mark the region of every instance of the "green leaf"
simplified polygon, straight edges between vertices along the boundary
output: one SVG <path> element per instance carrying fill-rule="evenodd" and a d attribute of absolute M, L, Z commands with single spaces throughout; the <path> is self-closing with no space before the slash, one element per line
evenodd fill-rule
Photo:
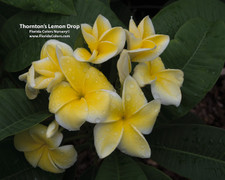
<path fill-rule="evenodd" d="M 147 178 L 142 170 L 134 160 L 133 160 L 129 157 L 120 153 L 114 153 L 109 156 L 110 157 L 105 158 L 101 166 L 100 167 L 95 180 L 129 180 L 147 180 Z"/>
<path fill-rule="evenodd" d="M 188 178 L 192 180 L 210 180 L 214 179 L 219 180 L 225 180 L 225 130 L 209 126 L 199 125 L 188 125 L 174 125 L 166 126 L 154 129 L 152 134 L 148 137 L 148 141 L 152 149 L 152 156 L 151 158 L 166 168 Z"/>
<path fill-rule="evenodd" d="M 15 0 L 9 0 L 11 1 L 5 0 L 0 0 L 1 1 L 9 5 L 26 10 L 31 11 L 38 11 L 50 13 L 57 13 L 67 15 L 75 15 L 76 13 L 74 5 L 73 0 L 38 0 L 40 1 L 34 0 L 19 0 L 21 1 Z"/>
<path fill-rule="evenodd" d="M 161 171 L 151 166 L 143 164 L 144 163 L 139 163 L 139 165 L 144 172 L 148 179 L 153 180 L 172 180 L 172 179 Z"/>
<path fill-rule="evenodd" d="M 46 172 L 38 168 L 33 168 L 26 160 L 22 152 L 18 152 L 14 147 L 13 145 L 13 141 L 10 139 L 9 139 L 2 141 L 0 144 L 0 179 L 3 180 L 32 180 L 36 179 L 47 180 L 61 180 L 62 178 L 62 174 L 54 174 Z"/>
<path fill-rule="evenodd" d="M 8 136 L 13 135 L 31 127 L 37 124 L 51 116 L 51 115 L 48 111 L 48 106 L 47 97 L 39 95 L 39 97 L 35 100 L 29 100 L 26 96 L 24 90 L 20 89 L 2 89 L 4 90 L 0 90 L 0 100 L 1 98 L 0 105 L 0 140 Z"/>
<path fill-rule="evenodd" d="M 179 0 L 167 6 L 160 11 L 153 19 L 153 23 L 157 33 L 160 34 L 165 34 L 169 35 L 172 40 L 174 36 L 174 35 L 183 24 L 190 19 L 197 17 L 200 17 L 206 20 L 214 22 L 218 20 L 222 20 L 225 21 L 225 4 L 219 0 Z"/>
<path fill-rule="evenodd" d="M 176 124 L 205 124 L 205 122 L 196 115 L 195 114 L 190 112 L 179 118 L 174 120 L 175 119 L 172 119 L 164 114 L 160 112 L 159 117 L 158 115 L 157 120 L 155 126 L 158 126 L 168 124 L 173 124 L 171 123 Z"/>
<path fill-rule="evenodd" d="M 5 23 L 0 33 L 0 41 L 5 48 L 7 55 L 4 60 L 5 65 L 4 66 L 6 70 L 10 72 L 14 72 L 22 70 L 26 67 L 30 65 L 32 61 L 39 60 L 41 48 L 47 39 L 39 38 L 29 38 L 29 29 L 24 29 L 20 28 L 20 24 L 31 25 L 29 24 L 44 25 L 42 24 L 49 25 L 65 25 L 70 24 L 75 25 L 79 25 L 82 23 L 87 23 L 93 25 L 94 22 L 99 14 L 101 14 L 108 18 L 112 25 L 113 26 L 123 26 L 123 25 L 110 8 L 103 3 L 98 0 L 77 0 L 75 2 L 77 9 L 77 16 L 65 16 L 54 14 L 49 14 L 30 12 L 22 12 L 11 18 Z M 75 44 L 76 40 L 79 36 L 80 30 L 74 29 L 60 29 L 63 30 L 68 30 L 71 32 L 69 33 L 70 37 L 68 38 L 53 38 L 59 40 L 68 44 L 73 48 Z M 53 29 L 32 29 L 35 30 L 55 30 Z"/>
<path fill-rule="evenodd" d="M 20 9 L 13 7 L 1 2 L 1 0 L 0 1 L 0 14 L 6 19 L 7 19 L 11 17 L 20 11 Z"/>
<path fill-rule="evenodd" d="M 176 117 L 180 117 L 184 115 L 199 102 L 214 85 L 219 77 L 224 64 L 225 58 L 225 53 L 224 49 L 225 45 L 225 26 L 224 22 L 210 23 L 198 18 L 197 19 L 193 19 L 184 24 L 175 35 L 175 39 L 171 41 L 169 45 L 161 57 L 167 68 L 180 69 L 184 72 L 184 82 L 182 88 L 182 98 L 181 105 L 177 108 L 173 106 L 169 107 L 163 107 L 164 112 L 166 112 L 166 116 L 171 118 Z"/>

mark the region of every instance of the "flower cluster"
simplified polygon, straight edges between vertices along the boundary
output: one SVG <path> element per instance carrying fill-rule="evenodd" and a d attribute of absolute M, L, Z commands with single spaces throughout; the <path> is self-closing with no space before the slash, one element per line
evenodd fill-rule
<path fill-rule="evenodd" d="M 59 146 L 63 136 L 59 129 L 59 126 L 70 131 L 77 131 L 86 122 L 95 123 L 94 132 L 94 142 L 97 153 L 101 159 L 111 154 L 116 148 L 125 153 L 132 156 L 144 158 L 149 158 L 151 154 L 150 146 L 142 134 L 150 134 L 160 110 L 161 104 L 179 106 L 181 99 L 181 93 L 180 88 L 183 82 L 183 72 L 175 69 L 165 69 L 163 62 L 159 56 L 165 49 L 170 41 L 167 35 L 156 34 L 150 18 L 148 16 L 143 19 L 137 27 L 135 23 L 131 17 L 128 31 L 120 27 L 112 27 L 109 21 L 103 16 L 99 14 L 92 28 L 89 24 L 82 24 L 81 28 L 84 39 L 88 46 L 89 50 L 82 47 L 74 50 L 66 44 L 55 40 L 50 40 L 45 43 L 41 51 L 40 60 L 33 62 L 28 72 L 18 78 L 26 82 L 25 92 L 30 100 L 36 98 L 40 89 L 45 89 L 50 93 L 49 100 L 49 111 L 55 115 L 55 120 L 47 127 L 41 124 L 37 125 L 26 131 L 16 135 L 14 139 L 15 146 L 19 151 L 23 151 L 28 162 L 35 167 L 38 166 L 44 170 L 56 173 L 62 172 L 75 163 L 77 154 L 72 145 L 67 145 Z M 118 75 L 121 86 L 121 95 L 107 79 L 103 73 L 91 64 L 99 64 L 109 60 L 119 54 L 120 54 L 117 64 Z M 151 90 L 154 100 L 148 102 L 140 87 L 151 84 Z M 132 71 L 132 62 L 138 62 L 133 72 Z M 127 41 L 126 49 L 124 48 Z"/>

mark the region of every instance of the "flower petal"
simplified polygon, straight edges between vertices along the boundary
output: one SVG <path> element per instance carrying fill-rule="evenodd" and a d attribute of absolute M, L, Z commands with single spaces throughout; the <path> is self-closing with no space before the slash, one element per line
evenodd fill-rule
<path fill-rule="evenodd" d="M 27 83 L 29 86 L 30 87 L 34 88 L 35 86 L 35 73 L 34 68 L 32 65 L 29 69 L 27 76 Z"/>
<path fill-rule="evenodd" d="M 93 53 L 94 48 L 95 49 L 96 49 L 98 44 L 97 37 L 96 37 L 91 33 L 93 33 L 92 28 L 90 25 L 86 24 L 81 24 L 81 28 L 83 36 L 88 45 L 88 46 Z"/>
<path fill-rule="evenodd" d="M 34 68 L 35 71 L 41 75 L 48 77 L 53 77 L 55 72 L 59 71 L 58 70 L 53 62 L 48 59 L 50 58 L 44 58 L 46 59 L 42 59 L 38 61 L 34 61 L 32 64 Z"/>
<path fill-rule="evenodd" d="M 58 70 L 59 68 L 60 70 L 58 60 L 56 52 L 56 46 L 58 46 L 58 47 L 62 52 L 64 56 L 68 56 L 73 54 L 73 51 L 71 47 L 64 43 L 57 40 L 48 40 L 43 46 L 41 52 L 41 59 L 43 59 L 49 57 L 52 62 L 54 63 L 57 68 L 58 66 Z"/>
<path fill-rule="evenodd" d="M 61 169 L 56 166 L 50 156 L 49 151 L 47 148 L 45 148 L 41 157 L 38 163 L 38 166 L 42 169 L 46 171 L 48 171 L 54 173 L 60 173 L 64 172 L 64 169 Z"/>
<path fill-rule="evenodd" d="M 49 124 L 47 128 L 46 137 L 49 138 L 53 137 L 56 133 L 57 132 L 58 132 L 59 125 L 58 124 L 55 120 L 53 121 Z"/>
<path fill-rule="evenodd" d="M 99 14 L 93 26 L 93 33 L 96 38 L 100 39 L 103 33 L 107 31 L 109 29 L 111 29 L 111 25 L 109 21 L 105 17 L 100 14 L 100 16 Z"/>
<path fill-rule="evenodd" d="M 55 165 L 61 169 L 65 169 L 70 167 L 74 164 L 77 159 L 77 153 L 73 145 L 65 145 L 53 150 L 49 151 L 50 156 Z"/>
<path fill-rule="evenodd" d="M 50 95 L 49 100 L 49 111 L 53 113 L 55 113 L 62 107 L 70 102 L 79 98 L 77 92 L 71 87 L 69 83 L 65 82 L 61 82 L 60 84 L 53 89 Z"/>
<path fill-rule="evenodd" d="M 108 112 L 108 114 L 105 121 L 103 122 L 105 123 L 117 121 L 121 119 L 122 119 L 123 115 L 122 99 L 121 98 L 118 94 L 114 92 L 110 92 L 109 95 L 110 93 L 110 104 Z"/>
<path fill-rule="evenodd" d="M 133 78 L 137 81 L 140 87 L 142 87 L 146 85 L 146 84 L 150 84 L 151 80 L 152 81 L 150 72 L 149 67 L 149 62 L 142 62 L 144 63 L 140 63 L 137 65 L 136 66 L 134 70 Z"/>
<path fill-rule="evenodd" d="M 88 116 L 86 120 L 89 122 L 94 123 L 99 123 L 105 120 L 106 120 L 106 116 L 108 115 L 108 112 L 110 104 L 110 92 L 105 90 L 98 90 L 100 91 L 96 91 L 89 93 L 85 94 L 85 100 L 87 101 L 88 109 Z M 101 103 L 96 103 L 99 102 Z"/>
<path fill-rule="evenodd" d="M 125 79 L 124 84 L 122 96 L 123 108 L 124 108 L 125 116 L 126 117 L 128 118 L 141 108 L 141 107 L 147 103 L 147 101 L 142 91 L 135 80 L 130 76 L 129 76 Z"/>
<path fill-rule="evenodd" d="M 124 82 L 124 81 L 131 71 L 131 67 L 132 69 L 130 58 L 126 50 L 123 50 L 117 63 L 117 68 L 119 76 L 120 82 L 122 85 Z"/>
<path fill-rule="evenodd" d="M 78 61 L 85 62 L 91 62 L 95 60 L 97 56 L 98 52 L 95 50 L 94 49 L 92 54 L 87 50 L 84 48 L 77 48 L 74 52 L 74 56 Z"/>
<path fill-rule="evenodd" d="M 113 86 L 110 83 L 104 75 L 104 74 L 97 69 L 93 67 L 89 68 L 85 75 L 85 81 L 84 86 L 83 88 L 85 92 L 84 92 L 85 94 L 91 92 L 98 90 L 104 89 L 105 90 L 114 90 Z"/>
<path fill-rule="evenodd" d="M 140 32 L 135 23 L 133 19 L 132 20 L 132 16 L 129 22 L 129 32 L 130 32 L 137 38 L 141 38 L 141 36 Z"/>
<path fill-rule="evenodd" d="M 46 147 L 44 146 L 41 147 L 37 149 L 32 151 L 24 152 L 25 157 L 28 162 L 34 167 L 37 167 L 38 162 L 39 162 L 42 155 Z"/>
<path fill-rule="evenodd" d="M 154 42 L 156 44 L 156 48 L 147 51 L 142 53 L 132 53 L 130 56 L 132 61 L 137 62 L 141 62 L 150 61 L 158 57 L 166 48 L 169 42 L 169 36 L 165 35 L 155 35 L 148 37 L 146 40 Z"/>
<path fill-rule="evenodd" d="M 161 107 L 160 101 L 154 100 L 144 106 L 127 120 L 128 123 L 131 124 L 138 129 L 138 131 L 142 132 L 144 134 L 149 134 L 152 130 L 157 117 L 160 110 L 160 105 Z"/>
<path fill-rule="evenodd" d="M 167 69 L 169 70 L 160 71 L 162 72 L 157 73 L 157 76 L 156 81 L 152 82 L 151 86 L 151 90 L 154 98 L 160 100 L 162 104 L 167 105 L 174 105 L 178 107 L 181 101 L 181 93 L 180 88 L 183 82 L 183 72 L 179 70 Z"/>
<path fill-rule="evenodd" d="M 54 79 L 53 78 L 49 84 L 48 84 L 47 88 L 47 92 L 51 92 L 52 89 L 58 84 L 63 81 L 65 77 L 64 76 L 61 72 L 55 72 Z"/>
<path fill-rule="evenodd" d="M 63 73 L 70 84 L 73 88 L 75 90 L 78 92 L 82 92 L 84 83 L 85 75 L 90 66 L 88 65 L 90 64 L 80 62 L 75 59 L 74 57 L 70 56 L 65 56 L 60 59 L 60 66 L 62 70 Z"/>
<path fill-rule="evenodd" d="M 40 76 L 36 78 L 35 81 L 35 87 L 33 88 L 38 89 L 43 89 L 47 88 L 50 83 L 53 79 L 54 78 L 49 78 L 42 76 Z"/>
<path fill-rule="evenodd" d="M 116 44 L 117 50 L 117 54 L 122 50 L 125 44 L 126 37 L 125 30 L 124 32 L 123 28 L 119 27 L 115 27 L 111 29 L 107 31 L 106 30 L 106 34 L 105 32 L 100 40 L 101 41 L 105 41 L 112 42 L 115 46 Z"/>
<path fill-rule="evenodd" d="M 154 27 L 150 18 L 148 17 L 150 16 L 146 16 L 146 17 L 142 19 L 143 20 L 139 23 L 138 28 L 139 32 L 140 31 L 142 39 L 148 38 L 147 37 L 155 34 L 155 32 Z"/>
<path fill-rule="evenodd" d="M 100 158 L 104 158 L 110 154 L 115 150 L 119 143 L 121 139 L 123 132 L 123 122 L 121 121 L 117 121 L 117 122 L 102 124 L 97 124 L 94 128 L 94 142 L 97 153 Z"/>
<path fill-rule="evenodd" d="M 92 63 L 97 64 L 103 63 L 104 62 L 108 60 L 116 55 L 117 55 L 118 49 L 116 45 L 111 42 L 107 41 L 103 41 L 101 42 L 100 42 L 97 50 L 98 52 L 98 54 L 96 58 Z"/>
<path fill-rule="evenodd" d="M 81 126 L 85 121 L 87 118 L 88 112 L 87 103 L 85 99 L 83 98 L 75 100 L 74 100 L 71 102 L 70 102 L 64 106 L 55 114 L 55 118 L 59 125 L 71 131 L 74 130 L 79 130 Z"/>
<path fill-rule="evenodd" d="M 134 37 L 136 36 L 132 33 L 126 30 L 125 32 L 126 32 L 127 45 L 127 49 L 129 50 L 133 50 L 140 49 L 142 45 L 142 39 L 140 38 Z"/>
<path fill-rule="evenodd" d="M 123 153 L 133 156 L 143 158 L 149 158 L 151 154 L 151 151 L 149 146 L 143 135 L 133 126 L 128 124 L 124 126 L 124 130 L 123 135 L 119 144 L 118 147 Z"/>
<path fill-rule="evenodd" d="M 39 92 L 39 90 L 37 89 L 35 89 L 29 86 L 28 83 L 27 83 L 25 87 L 25 92 L 28 98 L 31 100 L 36 98 Z"/>
<path fill-rule="evenodd" d="M 27 78 L 28 72 L 27 72 L 23 74 L 22 74 L 18 77 L 20 81 L 22 81 L 27 82 Z"/>
<path fill-rule="evenodd" d="M 55 148 L 59 146 L 62 141 L 63 137 L 62 133 L 58 132 L 54 134 L 55 135 L 50 138 L 47 138 L 46 133 L 47 131 L 47 127 L 41 124 L 39 124 L 33 127 L 29 130 L 31 136 L 34 140 L 37 143 L 41 143 L 46 145 L 50 148 Z"/>
<path fill-rule="evenodd" d="M 35 142 L 32 138 L 29 133 L 29 131 L 24 131 L 24 132 L 17 134 L 14 136 L 14 145 L 17 150 L 20 151 L 26 152 L 27 151 L 32 151 L 41 147 L 43 143 L 39 143 Z"/>
<path fill-rule="evenodd" d="M 165 67 L 160 57 L 157 57 L 157 58 L 149 62 L 147 62 L 145 63 L 150 65 L 148 66 L 149 68 L 150 74 L 153 75 L 166 69 L 165 68 Z"/>

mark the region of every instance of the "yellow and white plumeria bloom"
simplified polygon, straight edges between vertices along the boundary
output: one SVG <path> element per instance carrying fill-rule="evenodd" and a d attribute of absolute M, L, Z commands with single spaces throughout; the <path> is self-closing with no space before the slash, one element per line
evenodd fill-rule
<path fill-rule="evenodd" d="M 56 40 L 48 40 L 43 46 L 41 52 L 40 60 L 36 61 L 33 62 L 32 65 L 27 73 L 23 74 L 19 77 L 20 80 L 25 81 L 27 82 L 25 90 L 28 97 L 28 98 L 32 99 L 36 98 L 39 89 L 43 89 L 47 88 L 47 91 L 50 92 L 53 87 L 64 79 L 64 75 L 61 71 L 58 61 L 62 56 L 71 56 L 73 55 L 73 51 L 71 47 L 64 43 L 60 42 Z"/>
<path fill-rule="evenodd" d="M 86 41 L 91 52 L 90 52 L 84 48 L 78 48 L 74 51 L 74 55 L 77 60 L 86 62 L 90 62 L 95 64 L 99 64 L 104 62 L 115 56 L 120 53 L 120 52 L 123 48 L 125 44 L 126 37 L 125 32 L 122 27 L 116 27 L 112 28 L 110 22 L 104 16 L 100 15 L 99 15 L 96 20 L 93 26 L 93 29 L 90 25 L 86 24 L 82 24 L 81 27 L 82 33 L 85 40 Z"/>
<path fill-rule="evenodd" d="M 43 125 L 39 124 L 28 130 L 18 134 L 14 136 L 14 144 L 17 150 L 20 151 L 24 152 L 25 157 L 30 164 L 34 167 L 39 167 L 44 170 L 47 171 L 55 173 L 60 173 L 64 172 L 67 168 L 71 167 L 75 162 L 77 158 L 77 153 L 73 146 L 74 145 L 68 145 L 60 146 L 60 145 L 62 141 L 63 137 L 62 133 L 58 132 L 54 134 L 51 138 L 47 138 L 46 135 L 47 127 Z"/>
<path fill-rule="evenodd" d="M 152 61 L 140 63 L 135 67 L 133 76 L 141 87 L 145 86 L 147 84 L 151 84 L 151 89 L 154 99 L 159 99 L 161 102 L 161 104 L 168 105 L 174 105 L 178 107 L 180 105 L 181 99 L 181 94 L 180 87 L 182 86 L 183 80 L 183 76 L 184 76 L 182 71 L 177 69 L 165 69 L 164 65 L 160 57 L 158 57 Z"/>
<path fill-rule="evenodd" d="M 117 147 L 123 152 L 129 155 L 144 158 L 149 158 L 151 154 L 150 148 L 147 142 L 142 134 L 149 134 L 152 130 L 158 114 L 160 110 L 160 101 L 154 100 L 148 103 L 143 93 L 135 80 L 129 75 L 124 82 L 123 90 L 122 95 L 122 99 L 115 92 L 112 98 L 110 113 L 105 121 L 101 123 L 96 125 L 94 129 L 94 139 L 96 150 L 100 158 L 103 158 L 107 156 L 112 153 L 115 149 Z"/>
<path fill-rule="evenodd" d="M 165 49 L 167 46 L 169 42 L 169 36 L 167 35 L 155 34 L 155 32 L 151 19 L 147 15 L 139 24 L 137 27 L 132 17 L 129 23 L 129 31 L 126 31 L 127 39 L 127 46 L 128 52 L 130 55 L 130 57 L 133 62 L 143 62 L 152 60 L 159 56 Z"/>
<path fill-rule="evenodd" d="M 65 56 L 60 59 L 60 65 L 63 72 L 68 82 L 63 81 L 53 89 L 50 95 L 49 102 L 49 108 L 50 112 L 55 113 L 55 118 L 58 123 L 63 127 L 69 130 L 78 130 L 82 124 L 86 121 L 93 123 L 97 123 L 104 120 L 108 113 L 108 109 L 111 99 L 111 94 L 114 89 L 112 85 L 108 81 L 104 75 L 98 70 L 87 63 L 77 61 L 74 57 L 69 56 Z"/>

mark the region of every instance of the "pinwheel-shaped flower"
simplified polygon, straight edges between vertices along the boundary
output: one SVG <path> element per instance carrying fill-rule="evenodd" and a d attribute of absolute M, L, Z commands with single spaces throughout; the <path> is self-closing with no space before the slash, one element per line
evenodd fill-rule
<path fill-rule="evenodd" d="M 55 113 L 55 117 L 57 122 L 63 127 L 69 130 L 78 130 L 82 124 L 86 121 L 93 123 L 97 123 L 104 120 L 107 115 L 107 111 L 110 103 L 111 94 L 114 89 L 103 74 L 95 68 L 85 63 L 77 61 L 72 57 L 67 56 L 60 59 L 60 65 L 63 72 L 68 82 L 62 82 L 52 90 L 49 100 L 49 108 L 50 112 Z"/>
<path fill-rule="evenodd" d="M 50 92 L 52 88 L 53 87 L 64 79 L 64 76 L 61 71 L 58 61 L 61 56 L 71 56 L 73 55 L 73 51 L 70 46 L 64 43 L 60 42 L 56 40 L 50 40 L 45 43 L 43 47 L 42 47 L 40 60 L 36 61 L 33 62 L 32 65 L 29 70 L 28 73 L 22 74 L 19 78 L 20 80 L 25 81 L 27 82 L 25 90 L 28 97 L 28 98 L 32 99 L 36 98 L 39 89 L 43 89 L 47 88 L 47 91 Z"/>
<path fill-rule="evenodd" d="M 141 87 L 145 86 L 147 84 L 151 84 L 151 88 L 152 94 L 155 99 L 159 99 L 161 102 L 161 104 L 168 105 L 172 105 L 179 106 L 181 101 L 181 93 L 180 88 L 183 82 L 183 73 L 181 70 L 175 69 L 165 69 L 164 65 L 160 57 L 158 57 L 152 61 L 140 63 L 135 67 L 133 76 L 137 81 Z"/>
<path fill-rule="evenodd" d="M 112 99 L 110 113 L 106 120 L 102 123 L 96 125 L 94 129 L 94 140 L 96 149 L 98 154 L 100 158 L 104 158 L 114 151 L 117 146 L 122 152 L 133 156 L 144 158 L 149 158 L 151 153 L 150 148 L 147 142 L 144 137 L 141 133 L 145 134 L 149 134 L 151 132 L 157 116 L 160 110 L 160 105 L 159 101 L 155 100 L 148 103 L 143 93 L 139 87 L 136 81 L 129 75 L 124 82 L 124 85 L 122 95 L 122 99 L 115 93 Z"/>
<path fill-rule="evenodd" d="M 64 170 L 68 168 L 74 164 L 77 158 L 77 154 L 76 151 L 72 145 L 69 145 L 59 146 L 62 141 L 63 135 L 59 132 L 55 133 L 55 135 L 50 138 L 47 138 L 46 135 L 47 127 L 43 125 L 39 124 L 30 129 L 14 136 L 14 144 L 17 150 L 24 152 L 25 157 L 30 164 L 34 167 L 39 167 L 44 170 L 47 171 L 55 173 L 60 173 L 64 172 Z"/>
<path fill-rule="evenodd" d="M 130 55 L 131 60 L 135 62 L 141 62 L 148 61 L 152 60 L 156 58 L 164 51 L 167 46 L 169 42 L 169 36 L 165 35 L 155 34 L 155 31 L 152 22 L 149 17 L 150 16 L 146 16 L 140 23 L 138 26 L 138 28 L 132 18 L 131 19 L 129 25 L 129 31 L 126 31 L 127 37 L 127 44 L 128 52 Z"/>
<path fill-rule="evenodd" d="M 87 43 L 91 53 L 87 50 L 84 48 L 77 48 L 74 53 L 75 58 L 80 61 L 90 62 L 95 64 L 99 64 L 104 62 L 117 55 L 123 48 L 125 43 L 126 37 L 124 30 L 120 27 L 116 27 L 112 28 L 110 23 L 104 16 L 100 15 L 99 15 L 96 20 L 93 26 L 93 29 L 91 26 L 87 24 L 82 24 L 81 27 L 82 33 L 84 38 Z"/>

